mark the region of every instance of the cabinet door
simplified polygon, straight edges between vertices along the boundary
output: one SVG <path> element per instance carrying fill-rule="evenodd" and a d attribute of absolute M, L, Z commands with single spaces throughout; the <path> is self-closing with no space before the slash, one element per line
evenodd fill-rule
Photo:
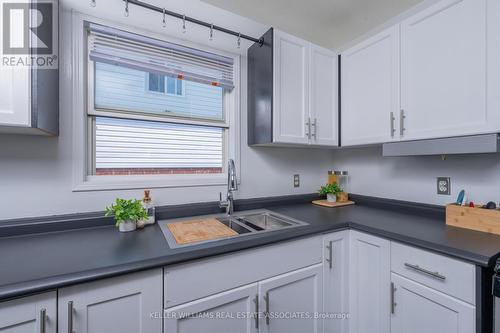
<path fill-rule="evenodd" d="M 275 277 L 264 281 L 259 284 L 260 308 L 263 313 L 260 323 L 260 332 L 275 333 L 318 333 L 322 332 L 322 321 L 314 317 L 314 315 L 322 312 L 323 293 L 322 288 L 322 264 L 318 264 L 310 267 Z"/>
<path fill-rule="evenodd" d="M 334 52 L 315 45 L 311 45 L 310 60 L 310 100 L 311 132 L 311 143 L 315 145 L 330 146 L 338 146 L 338 55 Z"/>
<path fill-rule="evenodd" d="M 350 313 L 349 328 L 351 333 L 387 333 L 390 329 L 390 242 L 380 238 L 353 231 L 352 230 L 350 242 L 350 268 L 349 291 Z"/>
<path fill-rule="evenodd" d="M 349 269 L 348 260 L 349 262 L 349 231 L 344 231 L 324 236 L 324 261 L 323 265 L 324 291 L 324 312 L 327 314 L 333 314 L 338 317 L 332 318 L 326 318 L 324 321 L 324 333 L 348 333 L 348 321 L 345 316 L 349 313 L 348 303 Z"/>
<path fill-rule="evenodd" d="M 309 140 L 308 135 L 309 126 L 307 124 L 309 118 L 308 101 L 309 59 L 309 43 L 303 40 L 285 33 L 275 30 L 274 35 L 274 57 L 273 64 L 274 68 L 273 133 L 273 142 L 282 143 L 308 144 Z"/>
<path fill-rule="evenodd" d="M 59 332 L 68 332 L 71 328 L 74 332 L 83 333 L 117 332 L 124 333 L 162 333 L 162 268 L 148 271 L 141 272 L 60 289 L 58 306 Z"/>
<path fill-rule="evenodd" d="M 391 333 L 416 333 L 429 332 L 452 333 L 471 333 L 475 332 L 475 307 L 452 297 L 402 277 L 396 274 L 392 274 L 392 281 L 394 285 L 394 299 L 395 305 L 391 320 Z"/>
<path fill-rule="evenodd" d="M 10 301 L 0 303 L 0 331 L 3 333 L 56 333 L 57 321 L 57 310 L 56 308 L 57 300 L 56 291 L 22 298 Z"/>
<path fill-rule="evenodd" d="M 435 138 L 485 133 L 493 125 L 487 108 L 486 35 L 486 0 L 443 0 L 401 23 L 401 87 L 402 109 L 405 115 L 404 128 L 401 132 L 403 140 Z"/>
<path fill-rule="evenodd" d="M 344 52 L 341 58 L 341 142 L 342 146 L 347 146 L 391 142 L 396 137 L 398 122 L 396 118 L 399 113 L 399 92 L 400 87 L 399 76 L 400 72 L 399 37 L 399 26 L 394 26 L 382 32 Z"/>
<path fill-rule="evenodd" d="M 30 69 L 19 67 L 14 67 L 0 66 L 0 125 L 9 126 L 18 126 L 27 127 L 31 126 L 31 106 Z"/>
<path fill-rule="evenodd" d="M 245 287 L 238 288 L 165 310 L 165 332 L 178 333 L 196 333 L 200 332 L 209 333 L 234 332 L 247 333 L 254 333 L 258 332 L 258 287 L 256 283 Z"/>

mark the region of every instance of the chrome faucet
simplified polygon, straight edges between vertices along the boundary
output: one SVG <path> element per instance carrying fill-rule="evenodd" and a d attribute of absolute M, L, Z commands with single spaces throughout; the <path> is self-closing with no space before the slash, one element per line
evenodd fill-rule
<path fill-rule="evenodd" d="M 220 200 L 219 203 L 220 208 L 225 208 L 228 216 L 232 215 L 234 211 L 234 191 L 238 191 L 238 186 L 237 181 L 235 164 L 233 159 L 229 159 L 228 164 L 228 178 L 227 191 L 226 200 L 222 200 L 222 193 L 219 193 Z"/>

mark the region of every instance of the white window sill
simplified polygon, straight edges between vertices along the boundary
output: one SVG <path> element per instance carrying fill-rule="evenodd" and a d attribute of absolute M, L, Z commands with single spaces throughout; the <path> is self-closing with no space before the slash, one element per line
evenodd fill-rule
<path fill-rule="evenodd" d="M 145 176 L 141 175 L 133 176 L 88 176 L 87 179 L 77 184 L 73 188 L 73 192 L 99 191 L 122 190 L 142 189 L 161 188 L 195 187 L 210 186 L 221 186 L 227 184 L 227 176 L 224 174 L 217 174 L 215 175 L 183 175 L 161 176 Z"/>

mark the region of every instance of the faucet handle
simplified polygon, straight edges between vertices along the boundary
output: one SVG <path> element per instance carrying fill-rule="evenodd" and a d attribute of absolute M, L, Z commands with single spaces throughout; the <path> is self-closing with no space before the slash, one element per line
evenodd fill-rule
<path fill-rule="evenodd" d="M 222 194 L 223 193 L 219 192 L 219 207 L 221 208 L 225 208 L 229 206 L 227 205 L 229 205 L 227 200 L 222 200 Z"/>

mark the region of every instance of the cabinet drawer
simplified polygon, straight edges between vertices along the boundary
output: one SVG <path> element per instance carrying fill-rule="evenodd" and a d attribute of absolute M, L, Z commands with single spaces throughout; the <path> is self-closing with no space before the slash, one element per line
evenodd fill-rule
<path fill-rule="evenodd" d="M 475 305 L 475 266 L 471 264 L 412 247 L 393 242 L 391 244 L 391 269 L 393 272 L 418 282 L 436 290 L 463 300 L 471 304 Z"/>
<path fill-rule="evenodd" d="M 241 286 L 252 283 L 305 267 L 322 262 L 322 237 L 318 236 L 284 243 L 246 250 L 178 265 L 166 267 L 164 271 L 164 307 L 168 308 Z"/>

